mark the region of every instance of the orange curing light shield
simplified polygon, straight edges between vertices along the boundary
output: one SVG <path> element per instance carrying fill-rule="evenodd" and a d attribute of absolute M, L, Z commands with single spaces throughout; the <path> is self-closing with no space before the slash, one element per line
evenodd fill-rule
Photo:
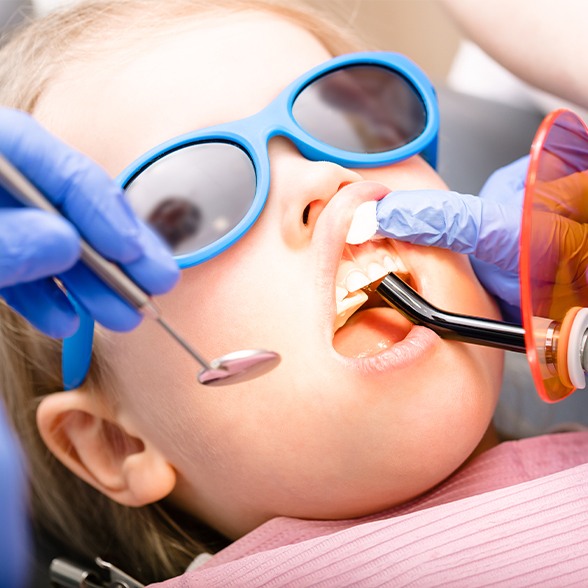
<path fill-rule="evenodd" d="M 542 399 L 548 402 L 556 402 L 570 395 L 575 389 L 570 378 L 571 365 L 568 359 L 571 350 L 580 355 L 580 339 L 569 340 L 574 332 L 572 325 L 579 309 L 588 306 L 588 130 L 585 123 L 570 110 L 560 109 L 549 114 L 539 127 L 532 146 L 529 169 L 526 182 L 521 235 L 520 275 L 521 287 L 521 306 L 527 354 L 536 388 Z"/>

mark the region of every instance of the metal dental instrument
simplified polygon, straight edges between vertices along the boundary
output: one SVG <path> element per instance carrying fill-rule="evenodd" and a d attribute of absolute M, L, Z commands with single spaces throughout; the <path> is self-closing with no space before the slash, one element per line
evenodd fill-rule
<path fill-rule="evenodd" d="M 130 576 L 120 569 L 99 557 L 95 557 L 96 569 L 85 566 L 80 566 L 64 558 L 56 558 L 52 560 L 49 569 L 51 586 L 65 588 L 145 588 L 145 586 Z"/>
<path fill-rule="evenodd" d="M 278 365 L 281 357 L 277 353 L 260 349 L 231 352 L 209 362 L 201 355 L 162 318 L 160 311 L 149 295 L 138 286 L 120 267 L 104 258 L 84 240 L 80 238 L 81 246 L 81 258 L 84 263 L 119 295 L 140 313 L 158 322 L 171 337 L 204 368 L 198 373 L 198 382 L 207 385 L 222 385 L 242 382 L 263 375 Z M 41 192 L 28 181 L 10 162 L 0 155 L 0 183 L 18 202 L 61 216 L 61 212 L 50 203 Z"/>

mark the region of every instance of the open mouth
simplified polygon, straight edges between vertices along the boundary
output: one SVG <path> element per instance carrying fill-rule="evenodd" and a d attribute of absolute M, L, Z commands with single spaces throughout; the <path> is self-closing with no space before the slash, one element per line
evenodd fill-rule
<path fill-rule="evenodd" d="M 333 346 L 338 353 L 350 357 L 365 357 L 378 354 L 405 338 L 413 325 L 397 311 L 384 302 L 375 290 L 379 282 L 389 273 L 393 272 L 411 285 L 412 277 L 397 253 L 392 242 L 386 239 L 376 239 L 357 245 L 346 245 L 338 270 L 336 280 L 336 299 L 337 313 L 334 326 Z"/>

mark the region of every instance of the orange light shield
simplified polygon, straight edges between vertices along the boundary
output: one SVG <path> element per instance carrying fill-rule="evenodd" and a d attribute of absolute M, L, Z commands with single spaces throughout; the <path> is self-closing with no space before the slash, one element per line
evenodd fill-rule
<path fill-rule="evenodd" d="M 588 132 L 585 123 L 570 110 L 560 109 L 549 114 L 539 127 L 532 146 L 529 169 L 526 183 L 522 222 L 520 266 L 521 307 L 527 354 L 536 388 L 542 399 L 548 402 L 555 402 L 569 396 L 575 389 L 570 380 L 567 367 L 567 334 L 579 307 L 588 307 Z M 554 358 L 549 343 L 554 336 L 558 342 Z"/>

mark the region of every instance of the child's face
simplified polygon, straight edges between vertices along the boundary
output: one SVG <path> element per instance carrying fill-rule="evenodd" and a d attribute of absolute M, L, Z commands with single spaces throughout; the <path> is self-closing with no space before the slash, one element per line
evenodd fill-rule
<path fill-rule="evenodd" d="M 369 513 L 408 499 L 438 483 L 458 467 L 478 446 L 490 422 L 499 389 L 502 354 L 490 349 L 442 340 L 426 329 L 413 329 L 391 308 L 373 309 L 339 332 L 333 344 L 336 276 L 352 211 L 363 200 L 397 189 L 444 188 L 441 178 L 419 157 L 381 169 L 348 170 L 331 163 L 307 161 L 285 138 L 275 138 L 269 143 L 272 183 L 268 202 L 258 222 L 238 243 L 214 259 L 183 272 L 180 286 L 158 301 L 167 320 L 210 359 L 237 349 L 266 348 L 281 353 L 281 365 L 260 379 L 224 388 L 206 388 L 197 383 L 198 366 L 149 320 L 131 334 L 108 335 L 107 356 L 120 383 L 116 415 L 122 426 L 158 449 L 179 474 L 172 499 L 227 534 L 236 537 L 276 514 L 310 518 L 341 518 Z M 262 109 L 293 79 L 331 56 L 310 33 L 274 15 L 251 13 L 202 20 L 200 25 L 159 35 L 149 43 L 137 43 L 128 54 L 113 53 L 69 68 L 40 102 L 36 115 L 52 130 L 94 158 L 114 176 L 137 157 L 162 141 L 191 130 L 244 117 Z M 476 281 L 466 258 L 445 251 L 397 244 L 397 251 L 423 296 L 441 308 L 481 316 L 495 316 L 494 306 Z M 301 218 L 308 204 L 311 210 L 306 226 Z"/>

